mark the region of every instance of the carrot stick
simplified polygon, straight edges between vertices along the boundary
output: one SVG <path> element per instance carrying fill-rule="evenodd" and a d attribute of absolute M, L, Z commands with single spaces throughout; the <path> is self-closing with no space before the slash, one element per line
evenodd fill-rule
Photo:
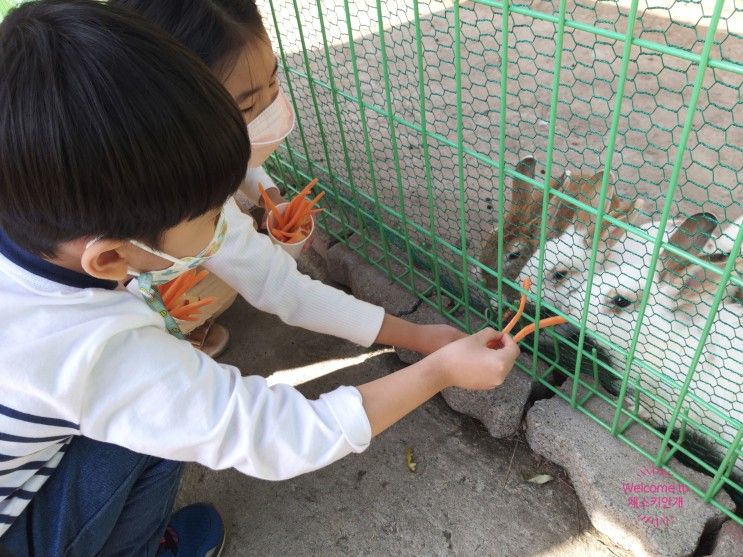
<path fill-rule="evenodd" d="M 297 212 L 300 208 L 313 187 L 317 184 L 317 179 L 313 179 L 290 203 L 290 207 L 292 210 L 292 216 L 295 216 Z"/>
<path fill-rule="evenodd" d="M 290 230 L 297 225 L 301 217 L 308 216 L 310 210 L 325 194 L 325 192 L 322 192 L 316 196 L 310 203 L 306 204 L 307 206 L 303 211 L 299 212 L 292 217 L 283 228 L 286 230 Z"/>
<path fill-rule="evenodd" d="M 541 329 L 565 323 L 567 320 L 560 316 L 556 316 L 543 319 L 539 321 L 539 328 Z M 527 336 L 535 331 L 536 325 L 535 323 L 531 323 L 522 329 L 513 337 L 514 341 L 518 343 Z"/>
<path fill-rule="evenodd" d="M 299 206 L 302 201 L 295 198 L 290 201 L 283 214 L 283 220 L 282 229 L 286 229 L 288 225 L 287 223 L 291 220 L 294 215 L 300 210 Z"/>
<path fill-rule="evenodd" d="M 189 303 L 185 305 L 175 309 L 170 312 L 171 316 L 175 318 L 183 318 L 183 316 L 190 316 L 195 313 L 198 309 L 202 307 L 210 304 L 214 302 L 216 298 L 212 296 L 193 302 Z"/>
<path fill-rule="evenodd" d="M 525 292 L 521 297 L 518 311 L 516 313 L 511 320 L 503 330 L 503 334 L 509 334 L 512 329 L 513 329 L 520 319 L 523 313 L 526 304 L 527 298 Z M 527 291 L 529 291 L 531 287 L 531 281 L 528 277 L 524 279 L 522 284 L 523 288 Z"/>
<path fill-rule="evenodd" d="M 298 195 L 298 196 L 302 196 L 303 194 L 305 197 L 318 182 L 318 178 L 313 178 Z"/>
<path fill-rule="evenodd" d="M 273 212 L 274 218 L 280 226 L 283 224 L 283 218 L 275 203 L 271 200 L 262 184 L 258 183 L 258 187 L 260 195 L 263 200 L 264 204 L 264 208 L 269 211 L 269 213 Z"/>
<path fill-rule="evenodd" d="M 175 284 L 169 289 L 167 294 L 163 299 L 163 304 L 167 308 L 174 303 L 184 294 L 202 280 L 208 275 L 208 271 L 204 270 L 197 272 L 195 270 L 191 270 L 178 277 L 174 281 L 181 281 L 177 285 Z"/>
<path fill-rule="evenodd" d="M 277 240 L 284 241 L 288 238 L 288 233 L 284 232 L 283 230 L 275 229 L 271 228 L 271 233 Z"/>

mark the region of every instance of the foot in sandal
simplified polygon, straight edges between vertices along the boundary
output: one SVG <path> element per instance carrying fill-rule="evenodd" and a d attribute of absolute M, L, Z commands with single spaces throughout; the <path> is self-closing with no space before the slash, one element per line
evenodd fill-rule
<path fill-rule="evenodd" d="M 189 333 L 187 337 L 192 345 L 214 359 L 220 356 L 225 350 L 229 342 L 230 335 L 228 330 L 223 326 L 214 322 L 215 321 L 211 319 Z"/>

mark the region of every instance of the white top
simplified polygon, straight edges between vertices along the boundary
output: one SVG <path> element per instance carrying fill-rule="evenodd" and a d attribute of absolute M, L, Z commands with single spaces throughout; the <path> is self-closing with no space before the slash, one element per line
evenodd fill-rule
<path fill-rule="evenodd" d="M 184 341 L 169 335 L 162 319 L 128 289 L 50 264 L 20 249 L 0 232 L 0 416 L 0 536 L 56 467 L 69 441 L 75 434 L 119 445 L 141 453 L 169 459 L 198 462 L 213 469 L 233 468 L 257 478 L 280 480 L 320 468 L 351 452 L 362 452 L 370 443 L 371 431 L 358 389 L 345 386 L 311 401 L 286 384 L 269 387 L 261 376 L 242 376 L 237 368 L 217 363 Z M 258 308 L 278 315 L 285 322 L 368 345 L 372 343 L 381 327 L 384 311 L 298 273 L 294 260 L 265 236 L 256 232 L 250 219 L 230 200 L 225 208 L 229 230 L 223 247 L 207 266 Z"/>

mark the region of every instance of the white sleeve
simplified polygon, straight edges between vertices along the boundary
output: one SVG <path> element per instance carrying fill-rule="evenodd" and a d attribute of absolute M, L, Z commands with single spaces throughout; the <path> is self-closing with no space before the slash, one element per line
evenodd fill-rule
<path fill-rule="evenodd" d="M 241 377 L 238 369 L 217 363 L 192 347 L 187 341 L 178 340 L 157 327 L 143 327 L 116 335 L 107 342 L 91 370 L 80 397 L 81 434 L 96 440 L 117 444 L 137 452 L 174 460 L 198 462 L 213 469 L 235 468 L 248 475 L 269 480 L 281 480 L 321 468 L 352 452 L 363 452 L 371 442 L 371 429 L 359 391 L 353 387 L 341 387 L 314 400 L 308 400 L 294 388 L 283 384 L 269 387 L 260 376 Z"/>
<path fill-rule="evenodd" d="M 260 196 L 258 186 L 261 183 L 266 190 L 273 188 L 278 189 L 278 187 L 262 167 L 258 167 L 254 168 L 248 168 L 244 180 L 240 186 L 240 190 L 248 199 L 253 205 L 257 205 Z"/>
<path fill-rule="evenodd" d="M 274 245 L 267 236 L 256 231 L 251 218 L 240 211 L 231 198 L 225 206 L 228 229 L 224 244 L 217 253 L 205 263 L 205 267 L 222 279 L 258 309 L 278 315 L 287 324 L 346 339 L 363 346 L 371 346 L 379 333 L 384 317 L 384 309 L 360 300 L 339 290 L 312 279 L 298 271 L 294 259 L 278 246 Z"/>

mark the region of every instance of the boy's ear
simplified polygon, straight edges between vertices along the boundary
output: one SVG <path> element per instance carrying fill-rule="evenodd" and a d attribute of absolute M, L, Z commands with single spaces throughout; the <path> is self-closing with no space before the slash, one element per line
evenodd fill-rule
<path fill-rule="evenodd" d="M 128 271 L 128 262 L 126 257 L 125 242 L 118 240 L 101 239 L 89 244 L 85 249 L 81 256 L 81 265 L 86 273 L 92 276 L 100 279 L 120 281 L 127 277 Z"/>

